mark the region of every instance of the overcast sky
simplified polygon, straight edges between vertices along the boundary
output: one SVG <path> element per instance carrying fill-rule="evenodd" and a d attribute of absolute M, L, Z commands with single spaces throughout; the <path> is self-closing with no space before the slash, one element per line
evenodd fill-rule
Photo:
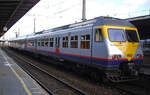
<path fill-rule="evenodd" d="M 36 32 L 48 29 L 59 26 L 76 22 L 81 21 L 82 13 L 82 0 L 42 0 L 34 7 L 9 30 L 5 35 L 5 39 L 7 39 L 15 37 L 15 32 L 19 32 L 19 34 L 20 36 L 29 34 L 33 33 L 34 29 L 34 17 L 36 20 L 35 19 L 36 26 L 35 24 L 36 30 Z M 109 16 L 121 18 L 128 18 L 143 15 L 148 15 L 150 12 L 150 0 L 86 0 L 86 15 L 87 19 L 89 19 L 100 16 Z"/>

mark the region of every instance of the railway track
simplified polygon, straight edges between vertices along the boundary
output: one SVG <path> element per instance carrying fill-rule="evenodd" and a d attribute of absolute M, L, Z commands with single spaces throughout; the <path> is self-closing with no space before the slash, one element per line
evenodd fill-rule
<path fill-rule="evenodd" d="M 139 86 L 132 84 L 125 83 L 121 83 L 119 84 L 111 84 L 112 87 L 116 87 L 115 88 L 120 90 L 121 91 L 123 92 L 120 92 L 124 94 L 122 95 L 150 95 L 150 90 L 149 92 L 150 88 L 148 91 L 148 88 L 144 87 L 143 89 L 141 86 Z M 110 84 L 109 83 L 109 85 L 110 85 Z"/>
<path fill-rule="evenodd" d="M 141 79 L 133 81 L 121 83 L 109 83 L 108 85 L 112 86 L 110 87 L 116 87 L 114 88 L 118 89 L 123 92 L 123 95 L 150 95 L 150 85 L 149 87 L 150 81 L 150 76 L 146 75 L 142 75 L 141 78 Z"/>
<path fill-rule="evenodd" d="M 14 52 L 12 52 L 7 50 L 7 52 L 11 57 L 11 55 L 14 57 L 12 58 L 19 63 L 20 67 L 21 67 L 33 78 L 51 95 L 87 95 L 87 94 L 79 89 L 76 88 L 60 79 L 44 70 L 41 68 L 33 64 L 32 64 L 31 60 L 28 59 L 22 56 L 15 55 L 14 53 L 13 55 L 11 54 Z"/>
<path fill-rule="evenodd" d="M 119 95 L 149 95 L 150 93 L 150 88 L 146 86 L 150 86 L 146 83 L 150 83 L 150 82 L 147 81 L 150 81 L 149 78 L 149 76 L 147 79 L 145 78 L 139 81 L 133 82 L 117 83 L 119 84 L 115 83 L 104 83 L 104 85 L 112 88 L 116 88 L 120 93 Z M 86 93 L 76 94 L 78 93 L 74 94 L 71 93 L 71 94 L 70 93 L 69 91 L 69 94 L 67 94 L 65 92 L 62 92 L 66 94 L 64 94 L 65 95 L 82 95 L 86 95 Z M 31 60 L 26 58 L 22 56 L 18 56 L 21 57 L 28 62 L 32 61 Z M 32 64 L 31 63 L 31 66 L 32 67 L 32 66 L 33 65 L 34 68 L 35 66 L 35 65 Z M 144 81 L 145 83 L 146 84 L 142 84 Z M 49 90 L 53 92 L 53 88 L 52 90 Z M 87 94 L 90 95 L 94 95 L 92 94 Z M 98 94 L 93 94 L 96 95 L 100 95 Z M 111 95 L 115 95 L 117 94 L 113 94 Z M 38 75 L 37 73 L 36 77 Z M 139 82 L 143 82 L 141 83 L 139 83 Z M 48 89 L 45 87 L 44 87 L 44 88 Z M 77 90 L 81 91 L 78 89 L 77 89 Z M 144 80 L 145 79 L 146 79 L 146 81 Z M 74 88 L 73 85 L 72 87 Z M 62 95 L 63 95 L 63 94 L 59 94 Z M 17 58 L 16 60 L 18 60 Z M 36 66 L 38 68 L 40 67 L 38 67 Z M 30 68 L 31 70 L 32 68 Z M 46 70 L 45 72 L 47 72 Z M 82 90 L 81 92 L 83 92 Z"/>

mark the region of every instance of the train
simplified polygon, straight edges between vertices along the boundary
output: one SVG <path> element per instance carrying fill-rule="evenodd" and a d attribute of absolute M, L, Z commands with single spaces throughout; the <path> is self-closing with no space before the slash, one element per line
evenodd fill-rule
<path fill-rule="evenodd" d="M 142 49 L 140 43 L 140 39 L 137 28 L 132 24 L 129 21 L 117 18 L 101 16 L 92 19 L 62 26 L 46 30 L 28 35 L 8 40 L 9 47 L 14 48 L 21 50 L 30 52 L 37 56 L 47 56 L 50 61 L 52 57 L 61 61 L 67 61 L 68 63 L 63 65 L 68 65 L 77 66 L 75 67 L 81 66 L 85 68 L 95 68 L 90 71 L 90 72 L 94 72 L 92 70 L 96 69 L 96 72 L 100 72 L 100 76 L 107 78 L 110 81 L 114 82 L 118 82 L 129 81 L 137 79 L 142 72 L 141 67 L 141 66 L 143 62 L 143 54 Z"/>

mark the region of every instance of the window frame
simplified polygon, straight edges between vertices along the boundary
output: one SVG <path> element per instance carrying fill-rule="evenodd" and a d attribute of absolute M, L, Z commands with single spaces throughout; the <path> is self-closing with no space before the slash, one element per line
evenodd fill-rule
<path fill-rule="evenodd" d="M 44 47 L 45 46 L 45 42 L 43 37 L 41 40 L 41 47 Z"/>
<path fill-rule="evenodd" d="M 94 35 L 95 40 L 93 41 L 98 42 L 103 42 L 104 41 L 104 37 L 103 34 L 102 29 L 100 28 L 96 28 L 95 30 L 95 36 Z M 96 41 L 96 33 L 97 31 L 96 30 L 100 30 L 102 31 L 99 31 L 99 34 L 101 32 L 102 40 Z"/>
<path fill-rule="evenodd" d="M 49 47 L 49 39 L 47 38 L 45 39 L 44 40 L 44 47 Z M 46 43 L 47 43 L 47 44 L 46 45 Z"/>
<path fill-rule="evenodd" d="M 38 39 L 37 43 L 38 45 L 36 46 L 41 47 L 41 43 Z"/>
<path fill-rule="evenodd" d="M 135 43 L 139 43 L 139 38 L 138 35 L 137 31 L 135 30 L 125 29 L 124 32 L 125 30 L 126 37 L 128 42 Z M 128 31 L 133 31 L 136 33 L 136 40 L 138 40 L 138 41 L 129 41 L 129 40 L 128 36 L 129 38 Z M 129 32 L 129 33 L 130 33 L 131 32 Z"/>
<path fill-rule="evenodd" d="M 126 42 L 127 40 L 126 34 L 124 29 L 112 28 L 108 28 L 107 31 L 108 36 L 110 41 L 113 42 Z M 123 30 L 124 36 L 125 36 L 125 40 L 123 41 L 112 41 L 110 38 L 109 30 L 111 29 L 122 30 Z"/>
<path fill-rule="evenodd" d="M 52 47 L 50 48 L 54 47 L 54 37 L 50 37 L 49 40 L 49 47 Z M 52 44 L 51 45 L 51 43 L 52 43 Z"/>
<path fill-rule="evenodd" d="M 70 37 L 70 48 L 78 48 L 78 35 L 74 35 Z M 74 45 L 72 45 L 72 43 L 77 43 Z M 76 47 L 71 47 L 74 46 Z M 72 38 L 73 38 L 73 39 L 72 40 Z"/>
<path fill-rule="evenodd" d="M 80 38 L 80 49 L 91 49 L 91 35 L 89 34 L 85 34 L 85 35 L 81 35 Z M 87 36 L 89 35 L 90 39 L 87 39 L 86 35 Z M 87 46 L 86 48 L 88 42 L 89 44 L 88 48 Z M 84 39 L 81 38 L 84 37 Z M 83 44 L 83 45 L 82 46 L 82 44 Z"/>
<path fill-rule="evenodd" d="M 63 38 L 62 36 L 62 48 L 69 48 L 69 37 L 68 36 L 64 36 Z"/>

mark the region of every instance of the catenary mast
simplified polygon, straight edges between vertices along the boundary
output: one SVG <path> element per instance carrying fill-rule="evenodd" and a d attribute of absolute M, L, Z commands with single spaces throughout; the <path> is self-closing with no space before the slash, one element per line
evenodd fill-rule
<path fill-rule="evenodd" d="M 82 13 L 82 20 L 85 21 L 86 19 L 86 0 L 83 0 L 83 4 Z"/>

